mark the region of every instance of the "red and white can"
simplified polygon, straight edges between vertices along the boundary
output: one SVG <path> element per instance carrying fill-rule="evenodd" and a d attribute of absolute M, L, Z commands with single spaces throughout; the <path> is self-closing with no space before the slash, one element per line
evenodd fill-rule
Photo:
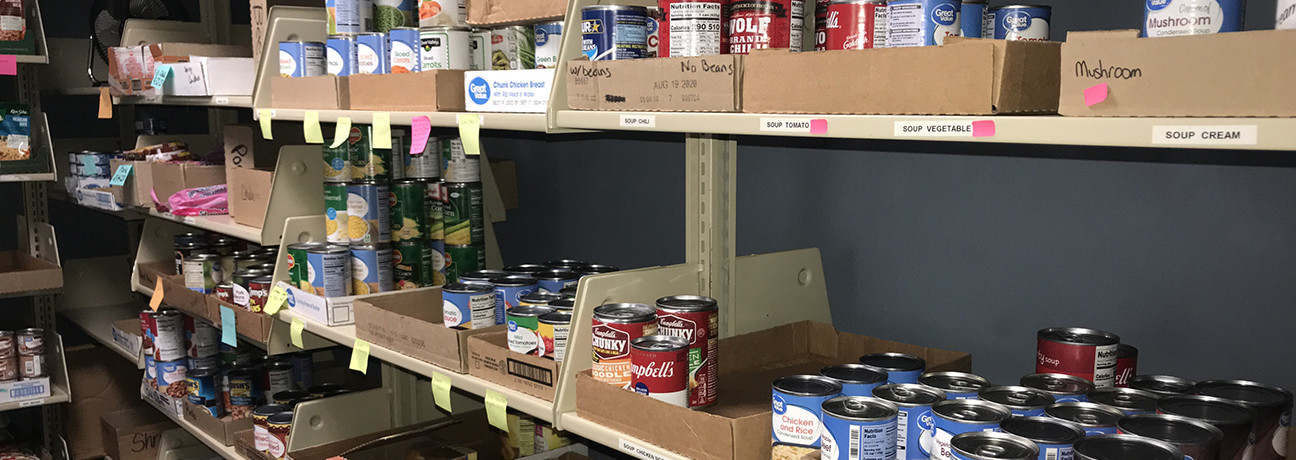
<path fill-rule="evenodd" d="M 1117 359 L 1115 371 L 1114 385 L 1121 388 L 1128 387 L 1131 380 L 1137 373 L 1137 364 L 1139 351 L 1135 346 L 1124 344 L 1119 344 L 1117 350 Z"/>
<path fill-rule="evenodd" d="M 828 50 L 850 50 L 880 48 L 886 47 L 887 23 L 887 5 L 885 0 L 832 0 L 826 7 L 824 27 L 824 47 Z"/>
<path fill-rule="evenodd" d="M 815 33 L 814 37 L 813 50 L 818 51 L 826 50 L 826 31 L 827 7 L 830 0 L 816 0 L 815 15 Z"/>
<path fill-rule="evenodd" d="M 689 343 L 687 352 L 688 398 L 687 408 L 700 408 L 715 404 L 717 397 L 717 389 L 718 306 L 715 300 L 708 297 L 689 295 L 680 295 L 660 298 L 656 302 L 658 334 L 682 338 Z"/>
<path fill-rule="evenodd" d="M 253 312 L 261 312 L 266 302 L 269 292 L 273 285 L 273 279 L 269 276 L 263 276 L 248 281 L 249 303 L 248 308 Z"/>
<path fill-rule="evenodd" d="M 729 15 L 728 29 L 725 33 L 729 54 L 747 54 L 754 49 L 779 48 L 790 48 L 794 51 L 800 51 L 802 47 L 802 27 L 804 20 L 804 2 L 800 0 L 729 0 L 727 8 Z"/>
<path fill-rule="evenodd" d="M 688 369 L 689 341 L 679 337 L 663 335 L 647 335 L 631 341 L 632 390 L 667 403 L 688 408 L 689 396 L 689 380 Z"/>
<path fill-rule="evenodd" d="M 197 321 L 191 316 L 186 316 L 185 324 L 187 341 L 187 351 L 186 355 L 191 358 L 207 358 L 219 355 L 220 335 L 220 330 L 211 324 L 204 321 Z"/>
<path fill-rule="evenodd" d="M 1037 344 L 1036 373 L 1058 373 L 1081 377 L 1092 381 L 1096 388 L 1110 388 L 1114 386 L 1119 338 L 1116 334 L 1098 330 L 1073 327 L 1059 327 L 1040 330 L 1037 335 Z"/>
<path fill-rule="evenodd" d="M 184 359 L 186 355 L 184 320 L 186 315 L 177 310 L 161 310 L 154 315 L 152 327 L 154 334 L 154 359 L 159 362 L 170 362 Z"/>
<path fill-rule="evenodd" d="M 156 311 L 149 309 L 144 309 L 139 313 L 140 323 L 140 327 L 142 335 L 141 347 L 143 355 L 154 355 L 154 347 L 153 343 L 156 335 L 156 323 L 155 319 Z"/>
<path fill-rule="evenodd" d="M 631 342 L 643 336 L 656 335 L 658 326 L 655 310 L 648 305 L 631 303 L 613 303 L 598 306 L 593 310 L 592 329 L 592 354 L 593 361 L 591 371 L 593 377 L 603 382 L 629 389 L 632 383 Z"/>
<path fill-rule="evenodd" d="M 722 0 L 659 0 L 659 6 L 662 11 L 659 32 L 659 57 L 686 57 L 716 55 L 725 52 L 723 27 L 724 21 L 724 6 Z"/>

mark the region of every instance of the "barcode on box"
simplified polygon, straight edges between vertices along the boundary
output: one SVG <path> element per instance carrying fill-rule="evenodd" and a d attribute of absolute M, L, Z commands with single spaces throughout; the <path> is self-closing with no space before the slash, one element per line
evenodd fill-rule
<path fill-rule="evenodd" d="M 553 374 L 551 370 L 509 358 L 506 364 L 508 374 L 538 383 L 547 386 L 553 386 Z"/>

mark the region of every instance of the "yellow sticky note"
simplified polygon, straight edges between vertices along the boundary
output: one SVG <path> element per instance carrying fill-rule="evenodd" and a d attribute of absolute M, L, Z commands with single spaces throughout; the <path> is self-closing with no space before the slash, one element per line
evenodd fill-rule
<path fill-rule="evenodd" d="M 354 346 L 349 368 L 352 370 L 367 374 L 367 368 L 370 349 L 370 344 L 360 339 L 356 339 Z"/>
<path fill-rule="evenodd" d="M 304 349 L 302 341 L 302 332 L 304 331 L 305 325 L 304 321 L 299 318 L 293 318 L 290 329 L 290 338 L 292 345 L 298 348 Z"/>
<path fill-rule="evenodd" d="M 435 404 L 439 407 L 448 412 L 452 412 L 450 397 L 451 382 L 449 377 L 441 373 L 434 371 L 432 376 L 431 383 Z"/>
<path fill-rule="evenodd" d="M 267 140 L 273 140 L 271 124 L 274 113 L 272 109 L 259 109 L 259 120 L 263 138 Z"/>
<path fill-rule="evenodd" d="M 335 125 L 335 131 L 332 143 L 330 144 L 330 148 L 336 148 L 346 142 L 350 135 L 351 121 L 350 117 L 339 117 Z"/>
<path fill-rule="evenodd" d="M 485 406 L 487 411 L 489 424 L 504 431 L 508 432 L 507 409 L 507 400 L 506 396 L 492 390 L 487 390 L 485 397 Z"/>
<path fill-rule="evenodd" d="M 372 125 L 373 133 L 372 148 L 381 149 L 392 149 L 392 144 L 390 122 L 390 114 L 386 112 L 376 112 L 372 114 L 373 121 Z"/>
<path fill-rule="evenodd" d="M 163 289 L 162 278 L 158 277 L 149 305 L 152 310 L 156 311 L 160 306 L 163 300 L 164 294 Z"/>
<path fill-rule="evenodd" d="M 466 155 L 480 155 L 480 150 L 479 135 L 481 120 L 480 114 L 458 114 L 457 119 L 461 141 Z"/>
<path fill-rule="evenodd" d="M 307 143 L 316 144 L 322 144 L 323 140 L 321 127 L 319 121 L 319 113 L 316 111 L 305 111 L 303 119 L 303 128 L 304 138 Z"/>
<path fill-rule="evenodd" d="M 266 302 L 263 311 L 266 315 L 274 315 L 280 310 L 285 303 L 287 298 L 287 292 L 282 286 L 276 285 L 268 294 Z"/>

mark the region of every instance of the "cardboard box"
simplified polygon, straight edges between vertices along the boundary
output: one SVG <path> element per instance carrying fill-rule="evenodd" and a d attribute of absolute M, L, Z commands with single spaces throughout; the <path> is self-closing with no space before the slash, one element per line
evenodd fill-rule
<path fill-rule="evenodd" d="M 370 302 L 400 302 L 393 297 L 420 296 L 425 292 L 436 290 L 439 294 L 439 288 L 423 288 L 408 290 L 400 290 L 369 295 L 326 298 L 294 288 L 289 283 L 280 281 L 278 285 L 288 290 L 287 308 L 315 322 L 329 326 L 337 326 L 355 323 L 354 303 L 358 300 L 364 300 Z"/>
<path fill-rule="evenodd" d="M 547 401 L 553 401 L 557 381 L 559 364 L 551 359 L 518 353 L 510 350 L 507 344 L 507 332 L 498 330 L 470 336 L 467 343 L 470 362 L 468 374 L 538 397 Z"/>
<path fill-rule="evenodd" d="M 118 321 L 112 323 L 112 330 L 113 340 L 115 344 L 130 352 L 134 352 L 137 356 L 141 350 L 143 340 L 140 319 L 127 319 Z M 134 382 L 132 381 L 132 388 Z"/>
<path fill-rule="evenodd" d="M 125 196 L 123 188 L 110 186 L 109 188 L 83 188 L 79 187 L 75 189 L 75 198 L 77 203 L 82 206 L 111 211 L 119 211 L 124 209 L 125 204 L 123 200 Z"/>
<path fill-rule="evenodd" d="M 433 308 L 441 303 L 441 288 L 433 288 L 405 296 L 371 298 L 353 302 L 357 337 L 370 343 L 459 373 L 468 373 L 468 337 L 485 332 L 502 331 L 506 326 L 498 326 L 476 330 L 461 330 L 448 328 L 444 325 L 441 308 Z"/>
<path fill-rule="evenodd" d="M 583 110 L 712 112 L 735 112 L 741 110 L 741 93 L 743 58 L 740 54 L 712 56 L 600 61 L 574 60 L 567 62 L 568 70 L 566 74 L 568 103 L 572 109 Z"/>
<path fill-rule="evenodd" d="M 1059 43 L 956 38 L 949 38 L 942 46 L 792 53 L 782 50 L 756 50 L 743 60 L 742 111 L 749 113 L 892 114 L 959 115 L 983 115 L 1021 113 L 1052 113 L 1057 111 Z"/>
<path fill-rule="evenodd" d="M 529 69 L 521 70 L 468 71 L 464 77 L 466 83 L 462 84 L 463 90 L 460 95 L 463 99 L 468 111 L 485 112 L 545 113 L 555 75 L 556 69 Z"/>
<path fill-rule="evenodd" d="M 171 69 L 171 75 L 166 78 L 161 88 L 161 94 L 171 96 L 204 96 L 208 94 L 207 81 L 202 64 L 197 62 L 167 64 Z"/>
<path fill-rule="evenodd" d="M 1071 32 L 1062 47 L 1061 84 L 1059 111 L 1064 116 L 1084 116 L 1253 117 L 1296 117 L 1296 95 L 1290 91 L 1290 77 L 1296 70 L 1296 30 L 1270 30 L 1176 37 L 1140 38 L 1138 30 L 1115 30 L 1111 31 Z M 1104 83 L 1108 85 L 1106 100 L 1091 106 L 1085 106 L 1085 89 Z M 1245 72 L 1245 78 L 1239 78 L 1239 71 Z"/>
<path fill-rule="evenodd" d="M 208 297 L 214 297 L 186 288 L 182 275 L 163 276 L 164 305 L 168 305 L 192 315 L 203 318 L 219 318 L 219 310 L 213 311 L 212 307 L 208 302 Z"/>
<path fill-rule="evenodd" d="M 227 197 L 230 215 L 236 223 L 257 228 L 263 227 L 273 186 L 274 171 L 245 168 L 236 168 L 228 170 L 227 181 Z"/>
<path fill-rule="evenodd" d="M 329 110 L 335 109 L 344 110 L 350 108 L 350 94 L 349 77 L 340 77 L 332 75 L 311 77 L 271 77 L 271 101 L 273 106 L 277 108 Z M 398 93 L 405 95 L 411 94 L 410 90 Z"/>
<path fill-rule="evenodd" d="M 203 295 L 208 305 L 209 315 L 204 317 L 217 328 L 222 328 L 221 315 L 222 308 L 228 308 L 234 312 L 235 318 L 235 328 L 237 333 L 244 337 L 250 338 L 261 343 L 268 343 L 274 318 L 261 312 L 254 312 L 231 303 L 224 302 L 214 295 Z"/>
<path fill-rule="evenodd" d="M 206 95 L 218 96 L 225 95 L 252 95 L 255 79 L 256 62 L 251 58 L 213 57 L 202 57 L 194 56 L 193 60 L 201 64 L 206 86 Z"/>
<path fill-rule="evenodd" d="M 170 197 L 177 192 L 187 189 L 226 184 L 225 169 L 223 165 L 206 165 L 194 163 L 154 163 L 152 167 L 153 190 L 158 200 L 165 205 Z"/>
<path fill-rule="evenodd" d="M 158 93 L 151 83 L 157 64 L 164 63 L 170 64 L 188 62 L 191 56 L 226 57 L 251 57 L 251 51 L 248 47 L 229 45 L 217 45 L 182 43 L 160 43 L 147 45 L 124 47 L 113 47 L 109 49 L 109 80 L 111 89 L 114 95 L 157 95 Z"/>
<path fill-rule="evenodd" d="M 102 457 L 106 454 L 106 447 L 101 435 L 101 416 L 118 411 L 140 408 L 157 413 L 138 400 L 137 387 L 140 372 L 133 363 L 123 360 L 114 352 L 104 347 L 93 345 L 85 345 L 65 349 L 66 363 L 70 375 L 75 375 L 69 381 L 72 398 L 68 406 L 64 420 L 66 437 L 70 456 L 76 460 L 85 460 Z M 134 328 L 138 336 L 138 320 Z M 135 347 L 138 352 L 138 338 Z"/>
<path fill-rule="evenodd" d="M 51 381 L 50 377 L 40 377 L 32 379 L 19 381 L 0 382 L 0 404 L 48 398 L 52 394 Z M 58 365 L 51 362 L 50 365 Z"/>
<path fill-rule="evenodd" d="M 463 91 L 465 72 L 460 70 L 434 70 L 425 72 L 389 74 L 360 74 L 349 76 L 350 108 L 360 110 L 423 111 L 463 111 L 465 107 Z M 393 88 L 417 88 L 417 91 L 394 91 Z"/>
<path fill-rule="evenodd" d="M 153 460 L 157 458 L 158 443 L 163 432 L 177 427 L 176 423 L 170 420 L 153 408 L 145 406 L 103 414 L 101 420 L 101 434 L 106 456 L 115 460 Z"/>
<path fill-rule="evenodd" d="M 588 369 L 577 375 L 577 413 L 596 423 L 661 446 L 667 446 L 686 457 L 702 460 L 724 459 L 739 460 L 771 458 L 771 423 L 770 382 L 781 376 L 799 374 L 817 374 L 824 365 L 855 362 L 861 354 L 877 352 L 902 352 L 926 358 L 928 371 L 970 371 L 972 357 L 965 353 L 915 346 L 836 331 L 831 325 L 805 321 L 724 339 L 720 341 L 718 401 L 716 405 L 698 411 L 666 403 L 593 379 Z"/>
<path fill-rule="evenodd" d="M 228 446 L 234 445 L 236 441 L 236 433 L 243 431 L 252 430 L 253 420 L 249 417 L 235 420 L 228 416 L 220 418 L 213 417 L 208 409 L 194 404 L 185 400 L 183 418 L 192 423 L 204 432 Z"/>
<path fill-rule="evenodd" d="M 566 12 L 567 2 L 560 0 L 473 0 L 467 2 L 468 12 L 467 22 L 473 25 L 497 25 L 517 23 L 532 23 L 550 19 L 562 19 Z"/>
<path fill-rule="evenodd" d="M 155 286 L 156 278 L 160 276 L 165 277 L 175 275 L 175 268 L 174 259 L 154 262 L 141 262 L 136 264 L 140 282 L 147 287 L 152 288 Z"/>
<path fill-rule="evenodd" d="M 63 284 L 63 274 L 60 266 L 42 259 L 35 258 L 20 251 L 2 251 L 0 255 L 0 294 L 55 289 L 61 288 Z"/>
<path fill-rule="evenodd" d="M 260 134 L 259 126 L 252 124 L 237 124 L 235 125 L 225 125 L 223 129 L 223 141 L 225 156 L 225 164 L 228 178 L 229 170 L 236 168 L 255 168 L 273 170 L 276 166 L 280 147 L 286 145 L 298 145 L 305 144 L 304 135 L 301 130 L 280 130 L 274 134 L 275 140 L 266 140 Z"/>
<path fill-rule="evenodd" d="M 115 174 L 118 168 L 123 165 L 129 165 L 133 168 L 126 180 L 125 185 L 121 186 L 122 194 L 121 204 L 133 206 L 153 207 L 153 202 L 150 194 L 153 188 L 152 167 L 155 163 L 147 161 L 137 161 L 117 159 L 110 159 L 110 170 Z"/>

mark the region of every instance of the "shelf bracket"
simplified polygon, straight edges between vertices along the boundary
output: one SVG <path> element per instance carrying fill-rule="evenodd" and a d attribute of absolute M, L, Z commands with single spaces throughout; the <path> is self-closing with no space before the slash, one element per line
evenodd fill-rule
<path fill-rule="evenodd" d="M 734 335 L 735 263 L 736 245 L 735 238 L 737 141 L 729 137 L 706 134 L 687 134 L 685 142 L 686 152 L 686 263 L 699 266 L 699 294 L 715 298 L 719 304 L 720 336 L 725 337 Z"/>

